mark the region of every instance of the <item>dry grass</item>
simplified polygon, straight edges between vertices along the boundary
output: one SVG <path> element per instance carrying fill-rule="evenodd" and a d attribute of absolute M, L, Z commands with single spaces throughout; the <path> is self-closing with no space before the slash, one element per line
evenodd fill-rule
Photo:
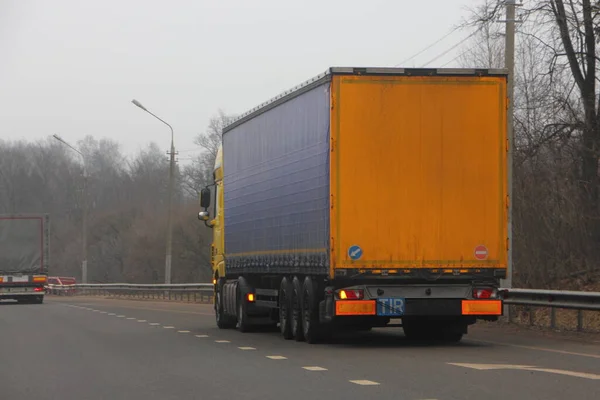
<path fill-rule="evenodd" d="M 512 306 L 513 322 L 520 325 L 526 325 L 562 331 L 580 331 L 600 333 L 600 312 L 594 311 L 581 311 L 581 326 L 578 325 L 579 311 L 575 310 L 555 309 L 554 314 L 554 327 L 552 324 L 552 310 L 547 308 L 520 306 Z"/>

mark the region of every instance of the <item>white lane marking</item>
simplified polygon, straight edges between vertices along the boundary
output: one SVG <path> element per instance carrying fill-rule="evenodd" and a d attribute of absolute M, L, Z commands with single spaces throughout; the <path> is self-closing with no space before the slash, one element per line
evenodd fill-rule
<path fill-rule="evenodd" d="M 125 318 L 125 315 L 117 315 L 117 318 Z"/>
<path fill-rule="evenodd" d="M 202 338 L 206 338 L 210 336 L 208 335 L 195 335 L 195 337 Z"/>
<path fill-rule="evenodd" d="M 149 323 L 149 325 L 153 326 L 157 326 L 161 324 L 159 323 Z"/>
<path fill-rule="evenodd" d="M 497 370 L 506 369 L 530 371 L 551 373 L 595 380 L 600 380 L 600 375 L 596 374 L 564 370 L 523 365 L 497 364 L 480 364 L 458 363 L 447 363 L 456 366 L 481 370 Z"/>
<path fill-rule="evenodd" d="M 521 369 L 534 368 L 535 366 L 522 365 L 504 364 L 482 364 L 460 363 L 448 363 L 448 364 L 456 366 L 474 369 L 481 370 L 491 370 L 510 369 L 517 370 Z"/>
<path fill-rule="evenodd" d="M 129 320 L 134 320 L 137 318 L 133 317 L 129 317 L 125 319 Z"/>
<path fill-rule="evenodd" d="M 533 346 L 519 345 L 502 342 L 490 341 L 479 340 L 473 339 L 469 339 L 470 342 L 474 342 L 488 344 L 499 345 L 517 348 L 540 351 L 556 353 L 560 354 L 577 356 L 593 358 L 600 359 L 600 355 L 596 354 L 589 354 L 560 350 Z"/>
<path fill-rule="evenodd" d="M 100 311 L 101 314 L 107 314 L 107 312 L 105 311 Z"/>
<path fill-rule="evenodd" d="M 188 330 L 182 330 L 178 331 L 178 333 L 190 333 L 190 331 Z"/>
<path fill-rule="evenodd" d="M 256 350 L 256 348 L 252 347 L 238 347 L 238 349 L 246 351 L 251 350 Z"/>
<path fill-rule="evenodd" d="M 216 343 L 230 343 L 230 341 L 226 340 L 215 340 Z"/>
<path fill-rule="evenodd" d="M 176 327 L 172 326 L 163 326 L 164 329 L 173 329 Z"/>
<path fill-rule="evenodd" d="M 306 366 L 301 368 L 310 371 L 327 371 L 327 369 L 322 367 L 316 366 Z"/>
<path fill-rule="evenodd" d="M 579 372 L 573 371 L 555 369 L 547 368 L 529 368 L 526 370 L 531 371 L 544 372 L 558 374 L 587 379 L 596 380 L 600 380 L 600 375 L 596 374 Z"/>
<path fill-rule="evenodd" d="M 284 360 L 288 358 L 283 356 L 278 355 L 274 355 L 272 356 L 267 356 L 265 357 L 273 360 Z"/>
<path fill-rule="evenodd" d="M 355 384 L 365 386 L 369 386 L 380 385 L 380 383 L 368 380 L 350 380 L 350 382 Z"/>
<path fill-rule="evenodd" d="M 137 322 L 148 322 L 145 320 L 137 320 Z"/>
<path fill-rule="evenodd" d="M 117 314 L 113 313 L 108 313 L 109 316 L 114 316 Z"/>

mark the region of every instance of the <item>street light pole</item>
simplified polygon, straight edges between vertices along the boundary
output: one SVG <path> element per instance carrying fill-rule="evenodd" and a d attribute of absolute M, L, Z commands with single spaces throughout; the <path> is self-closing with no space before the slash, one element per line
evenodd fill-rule
<path fill-rule="evenodd" d="M 168 197 L 168 217 L 167 224 L 166 247 L 165 270 L 165 283 L 170 285 L 171 281 L 172 251 L 172 232 L 173 228 L 172 217 L 172 209 L 174 185 L 175 154 L 174 139 L 174 133 L 171 125 L 147 109 L 137 100 L 133 99 L 132 103 L 141 109 L 154 117 L 169 127 L 171 131 L 170 165 L 169 170 Z"/>
<path fill-rule="evenodd" d="M 82 283 L 87 283 L 87 236 L 88 202 L 88 176 L 85 158 L 82 152 L 67 142 L 58 135 L 54 133 L 53 137 L 81 156 L 83 165 L 83 179 L 82 202 L 82 262 L 81 266 L 82 272 Z"/>

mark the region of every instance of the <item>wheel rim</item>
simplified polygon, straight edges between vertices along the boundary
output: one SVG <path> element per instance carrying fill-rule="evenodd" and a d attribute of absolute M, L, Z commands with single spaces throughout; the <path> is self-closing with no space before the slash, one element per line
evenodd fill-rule
<path fill-rule="evenodd" d="M 244 317 L 242 301 L 240 301 L 238 309 L 238 323 L 241 328 L 244 323 Z"/>
<path fill-rule="evenodd" d="M 284 332 L 288 323 L 287 317 L 288 311 L 287 301 L 288 301 L 285 291 L 282 291 L 282 297 L 280 305 L 280 328 L 282 332 Z"/>
<path fill-rule="evenodd" d="M 291 323 L 293 332 L 295 333 L 299 330 L 298 325 L 300 318 L 300 313 L 298 301 L 298 296 L 293 296 L 293 304 L 292 313 L 293 317 Z"/>
<path fill-rule="evenodd" d="M 310 311 L 309 298 L 308 293 L 304 293 L 303 299 L 305 306 L 303 312 L 303 316 L 304 330 L 305 336 L 310 330 Z"/>
<path fill-rule="evenodd" d="M 217 322 L 220 322 L 221 320 L 221 302 L 220 293 L 217 293 L 215 312 Z"/>

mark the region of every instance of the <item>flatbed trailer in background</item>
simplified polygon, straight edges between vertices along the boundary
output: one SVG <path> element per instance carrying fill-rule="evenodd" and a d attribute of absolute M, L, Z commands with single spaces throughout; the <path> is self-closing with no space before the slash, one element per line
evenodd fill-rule
<path fill-rule="evenodd" d="M 215 185 L 202 191 L 200 219 L 213 228 L 212 256 L 217 324 L 221 328 L 251 329 L 258 324 L 279 324 L 283 337 L 314 342 L 334 331 L 401 325 L 390 322 L 398 318 L 407 336 L 458 341 L 476 319 L 495 320 L 502 314 L 503 305 L 497 294 L 499 280 L 506 277 L 510 239 L 508 228 L 507 121 L 506 72 L 502 70 L 363 68 L 332 68 L 321 75 L 248 112 L 224 129 L 223 142 L 214 170 Z"/>

